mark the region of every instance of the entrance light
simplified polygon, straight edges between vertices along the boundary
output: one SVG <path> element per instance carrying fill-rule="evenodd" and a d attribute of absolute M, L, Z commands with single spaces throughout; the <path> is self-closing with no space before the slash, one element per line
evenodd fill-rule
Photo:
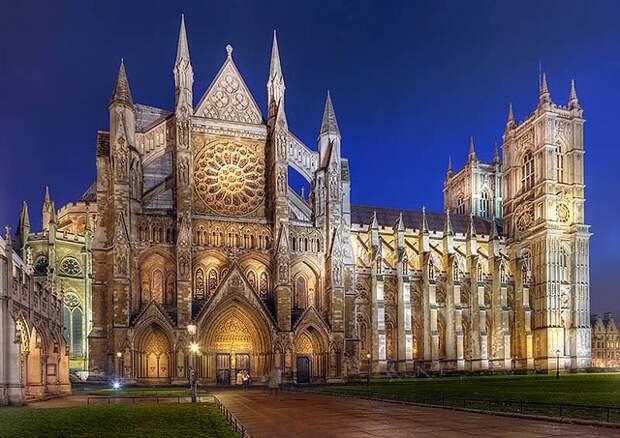
<path fill-rule="evenodd" d="M 187 329 L 190 336 L 195 336 L 197 332 L 197 327 L 195 324 L 191 323 L 187 325 Z"/>
<path fill-rule="evenodd" d="M 195 342 L 191 342 L 189 348 L 190 346 L 190 351 L 195 354 L 199 352 L 200 349 L 199 345 Z"/>

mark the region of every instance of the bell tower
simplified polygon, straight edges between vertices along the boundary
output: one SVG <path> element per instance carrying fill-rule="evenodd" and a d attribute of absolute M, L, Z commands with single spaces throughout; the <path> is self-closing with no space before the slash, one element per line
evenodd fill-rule
<path fill-rule="evenodd" d="M 504 232 L 507 236 L 514 271 L 517 275 L 517 293 L 530 293 L 529 304 L 533 314 L 532 323 L 534 368 L 553 370 L 558 356 L 562 368 L 585 368 L 590 364 L 589 280 L 589 226 L 584 223 L 584 176 L 583 111 L 579 104 L 573 82 L 571 82 L 568 104 L 564 107 L 552 101 L 544 72 L 539 82 L 539 101 L 536 109 L 521 122 L 515 122 L 511 105 L 503 139 Z"/>

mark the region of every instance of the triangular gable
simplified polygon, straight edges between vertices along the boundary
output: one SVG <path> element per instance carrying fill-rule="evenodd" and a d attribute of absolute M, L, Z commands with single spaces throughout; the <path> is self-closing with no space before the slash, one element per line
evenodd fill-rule
<path fill-rule="evenodd" d="M 140 327 L 145 324 L 149 324 L 154 321 L 156 321 L 170 328 L 174 328 L 174 322 L 170 318 L 170 317 L 161 305 L 152 299 L 143 310 L 135 317 L 133 322 L 135 327 Z"/>
<path fill-rule="evenodd" d="M 233 298 L 241 298 L 251 305 L 261 313 L 265 320 L 269 320 L 272 325 L 270 328 L 275 327 L 275 321 L 267 308 L 247 279 L 239 264 L 235 260 L 230 267 L 230 268 L 220 283 L 212 296 L 204 305 L 200 310 L 196 318 L 197 321 L 202 321 L 208 314 L 216 309 L 221 303 Z"/>
<path fill-rule="evenodd" d="M 195 115 L 214 119 L 253 124 L 262 124 L 262 118 L 261 112 L 237 68 L 231 56 L 232 49 L 230 49 L 228 57 L 213 81 L 195 109 Z"/>

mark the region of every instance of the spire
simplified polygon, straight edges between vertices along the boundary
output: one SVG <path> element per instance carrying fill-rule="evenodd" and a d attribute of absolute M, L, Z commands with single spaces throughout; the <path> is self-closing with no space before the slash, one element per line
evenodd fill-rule
<path fill-rule="evenodd" d="M 50 196 L 49 187 L 46 185 L 45 190 L 44 200 L 42 210 L 42 226 L 43 230 L 48 230 L 49 224 L 52 218 L 53 207 L 53 203 Z"/>
<path fill-rule="evenodd" d="M 452 176 L 453 173 L 452 168 L 452 164 L 451 155 L 449 155 L 448 159 L 447 176 L 448 178 Z"/>
<path fill-rule="evenodd" d="M 373 210 L 373 215 L 371 221 L 370 228 L 373 229 L 378 229 L 378 224 L 376 210 Z"/>
<path fill-rule="evenodd" d="M 269 79 L 267 83 L 268 101 L 268 105 L 274 104 L 279 106 L 281 105 L 281 101 L 284 95 L 285 85 L 281 64 L 278 44 L 276 31 L 274 28 L 271 53 Z"/>
<path fill-rule="evenodd" d="M 190 58 L 187 38 L 186 29 L 184 18 L 184 14 L 182 14 L 179 32 L 177 51 L 175 66 L 184 61 L 190 62 Z"/>
<path fill-rule="evenodd" d="M 500 162 L 497 141 L 494 142 L 493 155 L 493 162 L 494 164 L 498 164 Z"/>
<path fill-rule="evenodd" d="M 547 83 L 546 74 L 545 72 L 542 72 L 540 83 L 539 92 L 539 105 L 552 103 L 551 102 L 551 100 L 549 91 Z"/>
<path fill-rule="evenodd" d="M 127 77 L 123 59 L 121 59 L 121 63 L 119 69 L 118 76 L 115 84 L 114 91 L 111 102 L 111 104 L 119 103 L 134 107 L 131 93 Z"/>
<path fill-rule="evenodd" d="M 454 234 L 453 227 L 450 216 L 450 208 L 446 209 L 446 216 L 444 230 L 444 234 L 449 236 L 453 236 Z"/>
<path fill-rule="evenodd" d="M 402 210 L 400 213 L 399 211 L 399 216 L 397 220 L 395 225 L 395 229 L 398 231 L 405 231 L 404 223 L 402 214 Z"/>
<path fill-rule="evenodd" d="M 422 215 L 420 227 L 421 231 L 425 234 L 427 234 L 429 233 L 429 229 L 426 216 L 425 208 L 423 205 L 422 210 Z"/>
<path fill-rule="evenodd" d="M 320 135 L 327 134 L 331 134 L 340 137 L 340 133 L 336 117 L 331 98 L 329 90 L 327 92 L 327 96 L 322 120 L 321 124 Z"/>
<path fill-rule="evenodd" d="M 510 102 L 509 105 L 508 115 L 506 124 L 507 128 L 511 128 L 514 127 L 515 123 L 515 120 L 513 110 L 512 102 Z"/>
<path fill-rule="evenodd" d="M 574 79 L 571 80 L 568 107 L 570 109 L 579 109 L 581 108 L 579 104 L 576 92 Z"/>
<path fill-rule="evenodd" d="M 23 203 L 20 215 L 20 228 L 22 228 L 26 227 L 30 230 L 30 221 L 29 216 L 28 205 L 26 201 L 23 201 Z"/>
<path fill-rule="evenodd" d="M 467 237 L 471 239 L 471 238 L 475 238 L 476 234 L 476 231 L 474 221 L 474 217 L 473 213 L 470 213 L 470 221 L 467 234 Z"/>
<path fill-rule="evenodd" d="M 475 152 L 474 141 L 473 136 L 470 136 L 469 149 L 469 153 L 468 158 L 469 156 L 469 161 L 473 161 L 476 160 L 476 156 Z"/>

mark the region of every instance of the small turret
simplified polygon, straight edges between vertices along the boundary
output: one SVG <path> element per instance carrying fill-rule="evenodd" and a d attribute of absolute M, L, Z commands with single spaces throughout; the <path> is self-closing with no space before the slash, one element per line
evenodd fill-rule
<path fill-rule="evenodd" d="M 577 108 L 577 110 L 581 109 L 577 96 L 577 95 L 575 87 L 575 81 L 571 80 L 569 97 L 568 104 L 568 108 L 572 110 Z"/>
<path fill-rule="evenodd" d="M 444 239 L 444 253 L 448 255 L 454 253 L 454 233 L 453 226 L 451 220 L 449 207 L 446 211 L 446 216 L 445 220 L 443 237 Z"/>
<path fill-rule="evenodd" d="M 340 143 L 341 137 L 334 109 L 331 98 L 330 92 L 328 90 L 318 139 L 321 162 L 324 163 L 328 154 L 330 144 L 336 147 L 338 156 L 340 156 Z"/>
<path fill-rule="evenodd" d="M 513 110 L 512 102 L 509 103 L 509 108 L 508 113 L 506 126 L 508 130 L 514 127 L 515 125 L 515 120 Z"/>
<path fill-rule="evenodd" d="M 472 162 L 476 160 L 476 156 L 474 142 L 473 136 L 470 136 L 469 148 L 468 157 L 469 162 Z"/>
<path fill-rule="evenodd" d="M 550 105 L 552 103 L 547 83 L 546 73 L 544 71 L 541 76 L 539 91 L 539 107 Z"/>
<path fill-rule="evenodd" d="M 426 216 L 425 206 L 422 207 L 422 212 L 420 224 L 419 241 L 421 253 L 426 253 L 430 252 L 430 234 Z"/>
<path fill-rule="evenodd" d="M 121 62 L 110 105 L 117 104 L 121 104 L 133 108 L 133 101 L 131 91 L 129 86 L 123 59 L 121 59 Z"/>
<path fill-rule="evenodd" d="M 16 235 L 16 249 L 18 249 L 20 256 L 24 257 L 24 249 L 29 235 L 31 231 L 31 228 L 27 202 L 23 201 L 22 209 L 21 210 L 18 223 L 18 227 Z"/>
<path fill-rule="evenodd" d="M 42 210 L 42 229 L 46 232 L 49 228 L 49 223 L 50 223 L 54 208 L 53 203 L 50 196 L 49 187 L 46 185 L 45 190 L 44 200 Z"/>

